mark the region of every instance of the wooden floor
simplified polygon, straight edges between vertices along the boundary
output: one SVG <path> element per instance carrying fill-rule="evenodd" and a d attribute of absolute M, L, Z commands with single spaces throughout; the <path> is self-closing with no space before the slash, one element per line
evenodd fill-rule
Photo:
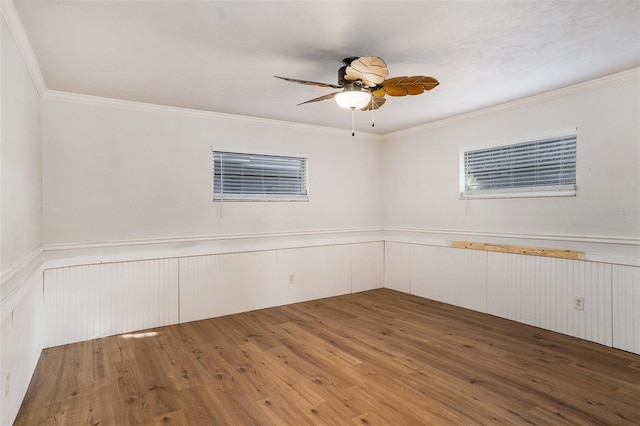
<path fill-rule="evenodd" d="M 502 319 L 384 289 L 161 328 L 130 336 L 115 336 L 44 350 L 17 419 L 16 425 L 61 424 L 85 425 L 172 424 L 188 425 L 313 424 L 341 425 L 464 424 L 640 424 L 640 356 Z"/>

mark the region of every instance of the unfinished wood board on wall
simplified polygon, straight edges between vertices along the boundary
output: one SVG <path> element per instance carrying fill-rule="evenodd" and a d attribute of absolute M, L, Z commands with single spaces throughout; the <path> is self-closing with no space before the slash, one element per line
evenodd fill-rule
<path fill-rule="evenodd" d="M 451 241 L 450 246 L 455 248 L 486 251 L 528 255 L 548 257 L 572 259 L 579 259 L 581 253 L 577 251 L 573 250 L 533 247 L 516 245 L 498 244 L 473 242 L 457 241 Z"/>
<path fill-rule="evenodd" d="M 178 259 L 159 259 L 152 260 L 78 266 L 47 270 L 44 277 L 44 289 L 45 323 L 44 347 L 48 347 L 133 331 L 178 323 Z"/>

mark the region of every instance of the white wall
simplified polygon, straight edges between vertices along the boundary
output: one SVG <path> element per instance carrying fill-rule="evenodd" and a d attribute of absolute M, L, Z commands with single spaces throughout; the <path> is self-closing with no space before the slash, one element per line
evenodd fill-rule
<path fill-rule="evenodd" d="M 640 81 L 637 76 L 590 89 L 586 88 L 564 96 L 461 118 L 391 135 L 384 142 L 384 222 L 386 228 L 410 228 L 495 233 L 640 239 Z M 577 197 L 474 200 L 464 201 L 459 199 L 459 150 L 493 142 L 510 142 L 529 134 L 578 127 Z M 624 213 L 614 216 L 607 215 L 608 209 Z"/>
<path fill-rule="evenodd" d="M 381 138 L 360 133 L 355 139 L 347 132 L 247 119 L 227 119 L 221 116 L 189 116 L 168 112 L 154 112 L 123 108 L 110 108 L 50 100 L 44 102 L 42 111 L 44 164 L 44 232 L 46 244 L 79 243 L 237 234 L 270 233 L 331 229 L 378 228 L 382 225 L 381 162 Z M 275 152 L 308 154 L 310 198 L 308 202 L 224 202 L 223 217 L 219 217 L 219 203 L 212 203 L 212 145 Z"/>
<path fill-rule="evenodd" d="M 11 424 L 23 399 L 41 351 L 42 275 L 29 270 L 21 272 L 39 250 L 42 243 L 42 179 L 40 125 L 40 99 L 3 14 L 0 18 L 0 114 L 0 294 L 0 424 L 5 425 Z"/>
<path fill-rule="evenodd" d="M 1 194 L 0 215 L 1 228 L 0 233 L 0 270 L 6 270 L 42 244 L 42 158 L 40 134 L 40 99 L 13 38 L 4 20 L 2 19 L 1 102 L 2 121 L 0 139 L 0 174 Z"/>
<path fill-rule="evenodd" d="M 640 297 L 640 115 L 640 74 L 635 71 L 567 89 L 555 93 L 393 134 L 385 139 L 383 153 L 385 248 L 385 286 L 425 297 L 518 321 L 637 353 L 640 346 L 640 330 L 636 306 Z M 526 135 L 578 127 L 577 197 L 459 200 L 459 150 L 497 142 L 518 142 Z M 483 242 L 578 250 L 581 260 L 551 259 L 533 256 L 454 249 L 448 246 L 453 240 Z M 584 310 L 574 308 L 574 297 L 584 297 Z"/>
<path fill-rule="evenodd" d="M 565 332 L 635 352 L 640 348 L 640 329 L 636 329 L 639 267 L 577 261 L 538 261 L 515 255 L 490 255 L 442 247 L 450 239 L 549 242 L 549 246 L 605 251 L 601 258 L 638 259 L 640 192 L 639 78 L 622 79 L 515 107 L 501 108 L 382 137 L 288 124 L 203 113 L 182 113 L 159 107 L 138 107 L 125 102 L 99 100 L 48 91 L 40 101 L 13 40 L 2 21 L 2 102 L 0 216 L 0 268 L 22 263 L 25 278 L 7 301 L 2 281 L 0 369 L 0 424 L 10 424 L 20 405 L 43 344 L 56 344 L 150 326 L 185 320 L 380 287 L 384 270 L 385 286 L 510 318 L 510 298 L 500 305 L 489 295 L 509 293 L 525 307 L 511 318 L 546 327 L 536 309 L 549 306 L 544 298 L 528 304 L 527 293 L 553 295 L 536 291 L 546 281 L 565 298 L 557 312 L 580 326 Z M 458 149 L 567 127 L 578 127 L 578 198 L 459 201 L 458 196 Z M 305 203 L 225 203 L 222 217 L 218 205 L 211 201 L 211 145 L 307 154 L 310 162 L 310 201 Z M 586 288 L 581 277 L 559 282 L 528 277 L 520 292 L 506 272 L 524 270 L 511 256 L 528 259 L 521 264 L 570 264 L 591 278 Z M 122 282 L 142 284 L 130 290 L 143 300 L 152 283 L 137 276 L 165 268 L 157 282 L 164 284 L 162 303 L 149 303 L 143 312 L 122 304 L 100 305 L 105 294 L 113 300 L 123 294 Z M 585 291 L 585 313 L 575 312 L 566 305 L 575 291 Z M 24 261 L 44 243 L 46 263 Z M 256 263 L 271 278 L 265 283 L 250 267 Z M 109 250 L 112 242 L 138 248 Z M 197 297 L 202 291 L 211 303 L 205 304 Z M 386 228 L 384 248 L 378 231 Z M 297 278 L 293 287 L 287 281 L 292 272 Z M 94 302 L 101 311 L 85 309 Z M 257 302 L 254 294 L 269 295 Z M 158 240 L 167 244 L 143 245 Z"/>

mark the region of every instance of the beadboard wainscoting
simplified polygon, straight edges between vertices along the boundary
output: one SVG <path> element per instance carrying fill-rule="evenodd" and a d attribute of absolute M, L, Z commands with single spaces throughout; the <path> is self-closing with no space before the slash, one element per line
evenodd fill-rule
<path fill-rule="evenodd" d="M 22 287 L 19 301 L 12 305 L 12 310 L 5 314 L 5 309 L 0 305 L 3 316 L 0 332 L 0 338 L 1 362 L 0 369 L 2 381 L 2 388 L 0 412 L 0 425 L 10 425 L 21 404 L 34 372 L 43 348 L 44 332 L 43 328 L 44 308 L 42 293 L 43 274 L 40 270 L 29 277 Z"/>
<path fill-rule="evenodd" d="M 534 256 L 488 252 L 487 257 L 486 293 L 487 301 L 487 312 L 497 316 L 606 345 L 612 346 L 611 264 Z M 581 297 L 584 301 L 583 309 L 575 309 L 574 304 L 574 297 Z"/>
<path fill-rule="evenodd" d="M 612 259 L 632 260 L 631 265 L 452 248 L 450 237 L 427 236 L 410 233 L 401 237 L 367 230 L 343 234 L 286 236 L 282 239 L 271 237 L 222 239 L 214 244 L 193 242 L 153 248 L 107 247 L 79 250 L 50 250 L 23 268 L 34 272 L 21 284 L 7 286 L 15 290 L 3 300 L 2 340 L 16 343 L 2 346 L 3 410 L 2 425 L 17 412 L 43 348 L 117 334 L 139 332 L 150 328 L 384 287 L 494 315 L 640 354 L 640 313 L 640 267 L 634 266 L 636 257 L 610 255 Z M 583 297 L 583 309 L 574 309 L 574 297 Z M 550 244 L 561 248 L 567 244 Z"/>
<path fill-rule="evenodd" d="M 616 348 L 640 354 L 640 315 L 637 308 L 640 304 L 640 267 L 589 261 L 459 249 L 441 245 L 422 244 L 414 242 L 386 241 L 385 246 L 385 287 L 490 314 Z M 581 310 L 574 306 L 576 297 L 582 298 L 583 304 Z"/>
<path fill-rule="evenodd" d="M 373 242 L 228 253 L 194 256 L 71 266 L 45 270 L 43 292 L 44 314 L 44 347 L 51 347 L 90 339 L 259 309 L 383 287 L 383 264 L 384 242 Z"/>
<path fill-rule="evenodd" d="M 619 265 L 612 265 L 613 337 L 614 347 L 638 354 L 640 354 L 640 267 L 634 267 Z"/>
<path fill-rule="evenodd" d="M 383 242 L 371 243 L 340 245 L 188 257 L 180 259 L 180 321 L 185 322 L 303 301 L 351 293 L 382 287 Z"/>
<path fill-rule="evenodd" d="M 46 270 L 44 274 L 45 335 L 44 346 L 49 347 L 134 331 L 178 323 L 178 259 L 159 259 L 94 265 L 85 265 Z"/>
<path fill-rule="evenodd" d="M 443 250 L 439 247 L 423 245 L 416 245 L 411 248 L 410 273 L 412 294 L 482 312 L 486 312 L 485 283 L 483 278 L 486 274 L 486 253 L 474 250 L 449 249 Z"/>

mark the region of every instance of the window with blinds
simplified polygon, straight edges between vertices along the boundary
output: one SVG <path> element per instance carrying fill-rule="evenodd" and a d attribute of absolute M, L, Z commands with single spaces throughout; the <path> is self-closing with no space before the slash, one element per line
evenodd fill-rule
<path fill-rule="evenodd" d="M 213 150 L 213 163 L 214 177 L 213 181 L 214 201 L 230 200 L 241 201 L 303 201 L 308 200 L 307 174 L 307 157 L 268 155 L 260 154 L 220 151 Z"/>
<path fill-rule="evenodd" d="M 461 157 L 461 172 L 460 193 L 462 199 L 487 198 L 562 196 L 576 196 L 576 155 L 577 133 L 573 134 L 516 144 L 462 152 Z"/>

